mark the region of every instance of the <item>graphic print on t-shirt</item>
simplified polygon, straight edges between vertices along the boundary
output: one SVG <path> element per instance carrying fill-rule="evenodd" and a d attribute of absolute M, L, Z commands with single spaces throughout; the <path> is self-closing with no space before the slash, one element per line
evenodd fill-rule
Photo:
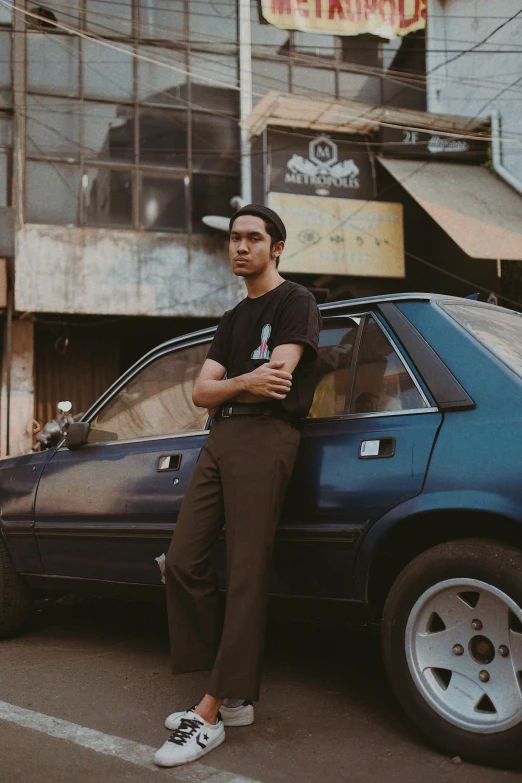
<path fill-rule="evenodd" d="M 251 359 L 265 359 L 269 360 L 271 356 L 271 352 L 268 348 L 267 343 L 271 333 L 271 324 L 265 324 L 262 329 L 261 336 L 261 343 L 259 347 L 252 352 Z"/>

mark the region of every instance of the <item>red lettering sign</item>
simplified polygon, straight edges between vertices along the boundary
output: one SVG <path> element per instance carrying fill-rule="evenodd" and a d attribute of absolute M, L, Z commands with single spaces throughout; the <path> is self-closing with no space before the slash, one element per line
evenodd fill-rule
<path fill-rule="evenodd" d="M 297 13 L 301 15 L 304 19 L 309 17 L 309 11 L 307 7 L 306 6 L 308 5 L 308 0 L 295 0 Z"/>
<path fill-rule="evenodd" d="M 272 13 L 277 14 L 285 14 L 292 15 L 292 4 L 291 0 L 272 0 Z"/>
<path fill-rule="evenodd" d="M 340 20 L 345 18 L 344 10 L 340 0 L 329 0 L 329 19 L 336 19 L 336 15 Z"/>

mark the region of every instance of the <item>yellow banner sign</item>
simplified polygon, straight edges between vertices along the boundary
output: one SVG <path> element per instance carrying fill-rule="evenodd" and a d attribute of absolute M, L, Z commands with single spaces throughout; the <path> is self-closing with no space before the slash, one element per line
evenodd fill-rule
<path fill-rule="evenodd" d="M 427 14 L 427 0 L 262 0 L 262 14 L 269 23 L 284 29 L 293 29 L 310 32 L 352 36 L 369 33 L 390 39 L 398 35 L 402 36 L 425 27 Z"/>
<path fill-rule="evenodd" d="M 283 272 L 401 278 L 405 276 L 402 205 L 397 203 L 330 198 L 271 192 L 269 196 L 269 206 L 281 215 L 287 229 L 287 239 L 279 268 Z"/>

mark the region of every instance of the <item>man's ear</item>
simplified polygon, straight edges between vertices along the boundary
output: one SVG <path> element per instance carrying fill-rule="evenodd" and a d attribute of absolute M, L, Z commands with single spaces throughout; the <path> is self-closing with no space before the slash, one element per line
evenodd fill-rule
<path fill-rule="evenodd" d="M 272 250 L 272 257 L 275 257 L 277 260 L 283 252 L 285 243 L 281 240 L 273 245 Z"/>

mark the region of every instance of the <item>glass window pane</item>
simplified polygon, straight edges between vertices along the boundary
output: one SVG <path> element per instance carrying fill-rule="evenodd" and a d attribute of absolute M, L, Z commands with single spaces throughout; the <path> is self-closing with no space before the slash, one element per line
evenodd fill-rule
<path fill-rule="evenodd" d="M 165 178 L 143 175 L 142 179 L 141 198 L 141 223 L 145 229 L 153 231 L 186 231 L 186 220 L 185 187 L 184 178 Z"/>
<path fill-rule="evenodd" d="M 80 145 L 81 105 L 79 101 L 61 99 L 50 97 L 27 95 L 27 151 L 29 155 L 47 155 L 59 157 L 80 158 Z"/>
<path fill-rule="evenodd" d="M 152 109 L 140 109 L 140 162 L 177 168 L 187 168 L 187 113 L 183 111 L 175 111 Z"/>
<path fill-rule="evenodd" d="M 255 59 L 252 64 L 253 72 L 252 78 L 253 84 L 253 101 L 255 105 L 268 91 L 273 90 L 284 92 L 290 92 L 289 69 L 288 64 L 265 61 Z"/>
<path fill-rule="evenodd" d="M 134 158 L 134 111 L 132 107 L 90 102 L 84 102 L 84 153 L 87 159 L 110 160 L 123 160 L 132 162 Z"/>
<path fill-rule="evenodd" d="M 214 90 L 222 90 L 224 86 L 238 88 L 238 61 L 237 57 L 228 55 L 221 55 L 209 53 L 201 54 L 196 54 L 192 53 L 190 59 L 191 82 L 203 85 L 208 88 Z"/>
<path fill-rule="evenodd" d="M 460 324 L 487 348 L 516 373 L 522 377 L 522 316 L 514 311 L 504 310 L 498 310 L 492 307 L 458 304 L 445 304 L 444 309 Z"/>
<path fill-rule="evenodd" d="M 202 218 L 208 215 L 231 216 L 232 212 L 230 201 L 233 197 L 238 196 L 241 190 L 239 178 L 233 177 L 224 177 L 208 174 L 194 174 L 192 181 L 192 201 L 193 213 L 192 217 L 194 233 L 211 233 L 215 235 L 216 231 L 202 224 Z"/>
<path fill-rule="evenodd" d="M 80 167 L 70 165 L 32 161 L 28 161 L 26 165 L 26 218 L 28 222 L 56 224 L 78 224 L 79 214 Z"/>
<path fill-rule="evenodd" d="M 78 40 L 66 35 L 52 34 L 46 34 L 30 31 L 27 36 L 27 46 L 28 54 L 27 75 L 28 89 L 37 89 L 57 94 L 72 95 L 77 95 L 79 91 L 79 55 Z"/>
<path fill-rule="evenodd" d="M 11 33 L 8 31 L 0 31 L 0 88 L 4 88 L 11 89 Z"/>
<path fill-rule="evenodd" d="M 52 20 L 56 21 L 62 24 L 78 27 L 80 19 L 80 8 L 81 0 L 45 0 L 45 3 L 31 2 L 27 2 L 27 9 L 33 13 L 37 13 L 40 8 L 40 13 L 47 21 L 43 24 L 49 24 L 49 29 L 53 29 Z M 28 18 L 28 22 L 32 25 L 36 26 L 39 24 L 38 20 Z"/>
<path fill-rule="evenodd" d="M 100 36 L 117 37 L 115 36 L 128 37 L 132 35 L 132 0 L 87 0 L 86 4 L 87 16 L 87 30 Z"/>
<path fill-rule="evenodd" d="M 97 225 L 110 225 L 131 226 L 133 221 L 132 202 L 133 197 L 132 180 L 132 172 L 112 169 L 103 167 L 88 167 L 82 179 L 82 185 L 86 223 Z"/>
<path fill-rule="evenodd" d="M 426 404 L 406 369 L 379 325 L 370 317 L 365 328 L 357 368 L 351 409 L 351 413 L 383 412 L 424 408 Z"/>
<path fill-rule="evenodd" d="M 8 197 L 9 177 L 9 160 L 7 152 L 0 152 L 0 207 L 8 206 L 9 201 Z"/>
<path fill-rule="evenodd" d="M 296 52 L 303 55 L 330 58 L 335 57 L 335 36 L 312 33 L 307 33 L 299 31 L 294 31 L 294 47 Z"/>
<path fill-rule="evenodd" d="M 335 71 L 326 69 L 293 66 L 292 75 L 293 92 L 297 94 L 318 95 L 330 96 L 335 97 L 336 89 Z"/>
<path fill-rule="evenodd" d="M 207 419 L 207 411 L 194 405 L 192 401 L 193 386 L 208 352 L 209 344 L 203 343 L 166 354 L 153 361 L 135 375 L 105 406 L 92 422 L 89 442 L 132 439 L 142 437 L 159 436 L 204 430 Z"/>
<path fill-rule="evenodd" d="M 339 75 L 339 96 L 344 98 L 355 99 L 370 103 L 375 103 L 379 104 L 381 101 L 381 81 L 379 77 L 361 75 L 356 73 L 345 72 L 341 71 Z"/>
<path fill-rule="evenodd" d="M 0 6 L 0 24 L 11 24 L 12 20 L 12 9 L 4 6 Z"/>
<path fill-rule="evenodd" d="M 192 155 L 194 168 L 231 174 L 239 171 L 240 156 L 239 151 L 239 134 L 238 123 L 236 119 L 203 113 L 194 112 L 192 116 Z"/>
<path fill-rule="evenodd" d="M 102 97 L 108 99 L 131 100 L 133 95 L 133 65 L 132 48 L 118 44 L 125 51 L 118 51 L 99 44 L 97 42 L 83 40 L 84 95 L 88 97 Z"/>
<path fill-rule="evenodd" d="M 266 23 L 259 13 L 259 5 L 258 0 L 251 0 L 251 34 L 253 50 L 254 54 L 263 55 L 277 55 L 288 49 L 289 36 L 289 32 Z"/>
<path fill-rule="evenodd" d="M 12 121 L 11 117 L 4 116 L 0 116 L 0 147 L 10 147 L 12 144 Z"/>
<path fill-rule="evenodd" d="M 184 40 L 185 21 L 184 16 L 184 0 L 140 0 L 140 37 L 151 39 L 166 39 L 170 41 Z"/>
<path fill-rule="evenodd" d="M 185 53 L 166 49 L 146 47 L 140 47 L 139 52 L 145 56 L 149 56 L 157 62 L 153 63 L 138 59 L 138 102 L 147 103 L 187 106 L 187 82 Z M 180 70 L 173 70 L 172 67 Z"/>
<path fill-rule="evenodd" d="M 347 410 L 350 385 L 350 371 L 353 349 L 359 323 L 354 319 L 345 319 L 342 323 L 326 324 L 320 334 L 318 356 L 316 362 L 317 382 L 312 406 L 307 418 L 317 418 L 328 417 L 345 414 Z"/>
<path fill-rule="evenodd" d="M 237 40 L 237 5 L 236 0 L 213 0 L 213 3 L 188 2 L 190 38 L 191 43 L 208 43 L 221 45 L 230 43 L 235 44 Z"/>

